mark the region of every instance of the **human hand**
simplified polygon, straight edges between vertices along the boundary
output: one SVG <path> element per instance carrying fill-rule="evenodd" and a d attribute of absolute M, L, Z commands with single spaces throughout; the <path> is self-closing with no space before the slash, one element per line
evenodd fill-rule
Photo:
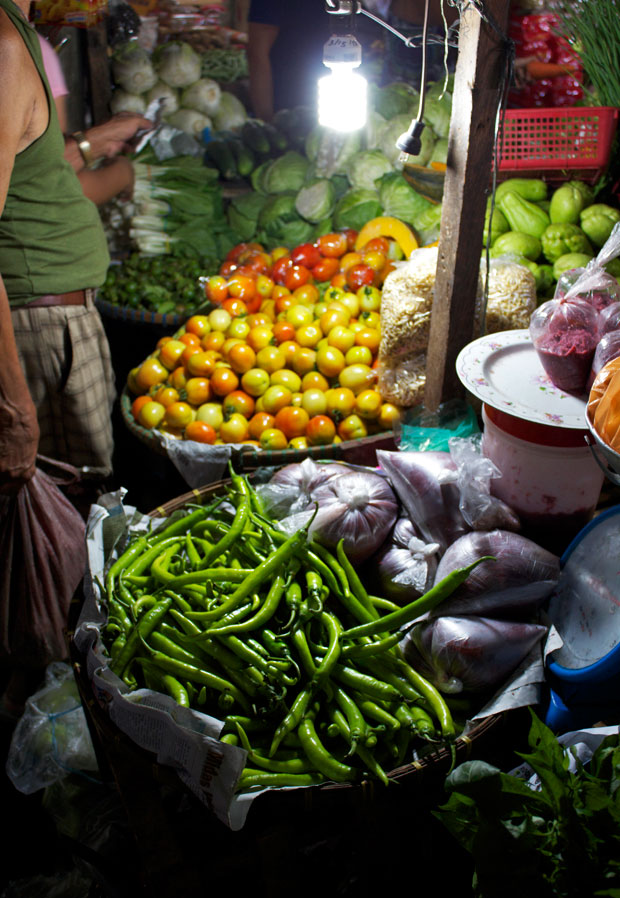
<path fill-rule="evenodd" d="M 117 114 L 107 121 L 88 130 L 86 136 L 90 143 L 95 158 L 110 158 L 131 150 L 131 141 L 139 130 L 150 130 L 154 127 L 154 123 L 140 114 L 128 112 L 123 112 Z"/>
<path fill-rule="evenodd" d="M 15 495 L 25 483 L 29 481 L 35 473 L 37 452 L 39 441 L 39 429 L 35 407 L 28 395 L 18 407 L 9 401 L 0 404 L 0 495 Z"/>

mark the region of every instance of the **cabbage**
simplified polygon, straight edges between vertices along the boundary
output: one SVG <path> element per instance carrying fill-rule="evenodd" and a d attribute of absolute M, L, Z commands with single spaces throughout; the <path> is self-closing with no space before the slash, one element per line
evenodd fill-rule
<path fill-rule="evenodd" d="M 452 99 L 450 94 L 444 94 L 443 98 L 440 100 L 432 96 L 425 99 L 423 120 L 426 125 L 430 125 L 437 136 L 447 138 L 450 124 Z"/>
<path fill-rule="evenodd" d="M 199 80 L 201 75 L 201 58 L 188 43 L 173 41 L 161 45 L 154 51 L 153 56 L 154 64 L 159 78 L 171 87 L 186 87 Z"/>
<path fill-rule="evenodd" d="M 204 129 L 211 127 L 211 120 L 205 115 L 196 110 L 181 108 L 170 115 L 166 117 L 166 121 L 172 126 L 193 136 L 200 137 Z"/>
<path fill-rule="evenodd" d="M 260 213 L 266 201 L 265 196 L 254 191 L 234 198 L 230 201 L 227 211 L 227 216 L 229 224 L 242 241 L 247 241 L 254 237 L 257 229 L 257 224 Z"/>
<path fill-rule="evenodd" d="M 245 108 L 242 102 L 232 93 L 225 91 L 221 91 L 219 104 L 213 115 L 213 122 L 216 130 L 231 130 L 241 126 L 246 120 L 248 116 Z"/>
<path fill-rule="evenodd" d="M 219 85 L 213 80 L 205 78 L 201 78 L 184 89 L 181 95 L 181 106 L 184 108 L 192 109 L 202 113 L 211 117 L 217 110 L 221 93 Z"/>
<path fill-rule="evenodd" d="M 117 114 L 122 112 L 141 113 L 143 114 L 146 110 L 146 101 L 139 95 L 130 93 L 120 88 L 116 88 L 112 94 L 110 105 L 111 114 Z"/>
<path fill-rule="evenodd" d="M 440 232 L 442 211 L 442 204 L 438 203 L 430 206 L 421 212 L 417 217 L 415 225 L 415 230 L 420 242 L 423 246 L 438 240 Z"/>
<path fill-rule="evenodd" d="M 448 146 L 449 143 L 448 138 L 440 137 L 436 142 L 434 146 L 430 157 L 427 163 L 437 162 L 447 164 Z"/>
<path fill-rule="evenodd" d="M 348 172 L 349 180 L 353 188 L 362 188 L 372 190 L 376 189 L 376 181 L 384 175 L 393 170 L 393 166 L 383 153 L 379 150 L 369 150 L 359 154 L 352 160 Z"/>
<path fill-rule="evenodd" d="M 418 217 L 433 204 L 427 199 L 418 193 L 414 189 L 406 180 L 400 172 L 393 172 L 382 177 L 378 184 L 380 202 L 385 214 L 399 219 L 410 224 L 415 228 Z"/>
<path fill-rule="evenodd" d="M 387 122 L 380 135 L 380 148 L 393 165 L 402 168 L 402 164 L 399 160 L 401 152 L 396 146 L 396 142 L 401 135 L 408 130 L 411 123 L 411 116 L 406 114 L 398 116 Z M 435 136 L 431 128 L 426 126 L 421 133 L 421 152 L 416 156 L 409 156 L 408 161 L 412 163 L 425 166 L 430 158 L 435 142 Z"/>
<path fill-rule="evenodd" d="M 335 192 L 334 187 L 328 179 L 317 179 L 305 185 L 298 192 L 295 205 L 297 212 L 305 219 L 312 223 L 318 223 L 332 214 L 335 204 Z"/>
<path fill-rule="evenodd" d="M 330 178 L 335 174 L 347 174 L 351 160 L 361 151 L 361 131 L 348 133 L 336 132 L 325 128 L 321 135 L 315 163 L 316 177 L 326 177 Z"/>
<path fill-rule="evenodd" d="M 284 193 L 268 197 L 260 212 L 258 219 L 258 225 L 261 231 L 264 231 L 267 235 L 272 236 L 280 233 L 286 224 L 299 219 L 295 206 L 296 196 L 294 193 Z"/>
<path fill-rule="evenodd" d="M 337 229 L 350 228 L 359 230 L 370 220 L 383 214 L 383 209 L 378 196 L 376 192 L 360 188 L 352 188 L 344 194 L 338 202 L 334 211 L 334 225 Z"/>
<path fill-rule="evenodd" d="M 386 119 L 391 119 L 406 112 L 411 120 L 414 108 L 419 103 L 419 95 L 415 89 L 403 82 L 394 82 L 374 91 L 372 98 L 373 107 Z"/>
<path fill-rule="evenodd" d="M 324 132 L 322 126 L 317 125 L 309 131 L 305 139 L 304 150 L 307 157 L 310 161 L 314 162 L 317 158 L 321 140 Z"/>
<path fill-rule="evenodd" d="M 135 41 L 131 41 L 119 48 L 112 57 L 112 72 L 115 83 L 128 93 L 133 94 L 141 94 L 153 87 L 157 81 L 157 76 L 147 52 Z"/>
<path fill-rule="evenodd" d="M 262 187 L 268 194 L 275 194 L 300 190 L 304 183 L 309 163 L 307 159 L 298 152 L 290 150 L 274 160 L 263 173 L 262 180 Z"/>
<path fill-rule="evenodd" d="M 386 119 L 377 111 L 370 109 L 368 112 L 367 122 L 365 130 L 365 139 L 367 149 L 371 150 L 379 148 L 379 137 L 381 130 L 386 124 Z"/>
<path fill-rule="evenodd" d="M 165 116 L 175 112 L 179 107 L 179 103 L 178 92 L 164 83 L 163 81 L 159 81 L 146 93 L 146 102 L 148 106 L 156 99 L 162 99 L 161 108 L 162 114 Z"/>

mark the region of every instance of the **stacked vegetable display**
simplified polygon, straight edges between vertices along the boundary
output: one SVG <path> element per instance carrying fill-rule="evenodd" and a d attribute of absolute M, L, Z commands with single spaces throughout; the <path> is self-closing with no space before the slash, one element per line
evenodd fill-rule
<path fill-rule="evenodd" d="M 397 646 L 402 634 L 399 629 L 446 598 L 484 558 L 454 572 L 405 608 L 368 594 L 340 541 L 333 551 L 309 537 L 307 524 L 289 537 L 266 515 L 259 495 L 244 478 L 231 472 L 230 487 L 203 506 L 184 509 L 150 534 L 135 537 L 107 572 L 105 590 L 109 618 L 104 632 L 112 669 L 132 689 L 144 685 L 171 695 L 181 705 L 201 709 L 224 722 L 221 739 L 246 749 L 247 763 L 236 789 L 245 790 L 254 786 L 312 785 L 326 780 L 351 783 L 366 775 L 388 783 L 387 772 L 408 760 L 413 746 L 429 739 L 449 741 L 457 735 L 452 717 L 442 695 L 405 660 Z M 396 516 L 397 502 L 386 482 L 376 503 L 391 503 L 392 519 Z"/>
<path fill-rule="evenodd" d="M 240 244 L 230 252 L 219 273 L 204 279 L 208 309 L 191 317 L 173 338 L 162 338 L 155 352 L 129 373 L 128 388 L 133 397 L 131 409 L 135 421 L 147 429 L 157 429 L 173 437 L 207 443 L 249 443 L 263 449 L 306 448 L 391 430 L 400 412 L 394 405 L 384 402 L 376 387 L 377 370 L 376 361 L 380 340 L 380 286 L 392 266 L 391 258 L 404 255 L 398 241 L 379 234 L 392 233 L 409 249 L 416 245 L 412 232 L 400 222 L 382 218 L 361 230 L 326 234 L 314 244 L 301 244 L 290 252 L 282 247 L 269 254 L 258 244 Z"/>
<path fill-rule="evenodd" d="M 497 188 L 493 212 L 489 201 L 484 235 L 485 243 L 490 231 L 491 257 L 509 256 L 528 267 L 534 274 L 539 295 L 544 296 L 553 291 L 556 282 L 565 271 L 586 266 L 607 240 L 614 226 L 620 219 L 620 209 L 601 203 L 595 203 L 593 189 L 579 180 L 570 181 L 549 193 L 548 186 L 544 180 L 532 178 L 513 178 L 505 181 Z M 608 264 L 608 272 L 616 277 L 620 272 L 620 264 L 614 260 Z"/>

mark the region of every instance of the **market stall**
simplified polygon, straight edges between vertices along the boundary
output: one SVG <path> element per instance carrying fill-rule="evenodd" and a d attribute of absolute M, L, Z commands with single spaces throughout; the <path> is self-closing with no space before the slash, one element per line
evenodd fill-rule
<path fill-rule="evenodd" d="M 529 729 L 529 707 L 544 716 L 549 706 L 547 663 L 575 623 L 554 612 L 566 583 L 564 551 L 606 503 L 613 509 L 618 464 L 616 343 L 620 289 L 613 273 L 620 247 L 617 205 L 597 202 L 593 187 L 608 164 L 618 109 L 592 107 L 544 124 L 570 144 L 549 149 L 539 118 L 533 138 L 522 110 L 498 116 L 510 71 L 504 38 L 509 4 L 492 0 L 461 12 L 458 62 L 452 85 L 430 85 L 421 154 L 403 159 L 393 146 L 422 104 L 406 84 L 377 87 L 373 127 L 360 135 L 333 138 L 298 111 L 261 124 L 246 111 L 242 90 L 226 90 L 208 75 L 191 31 L 172 31 L 150 54 L 133 44 L 114 55 L 116 100 L 180 104 L 164 118 L 136 163 L 135 206 L 122 216 L 131 255 L 120 253 L 97 300 L 104 319 L 151 327 L 147 352 L 132 338 L 119 361 L 122 426 L 138 441 L 145 469 L 165 458 L 191 491 L 159 492 L 150 506 L 135 508 L 120 488 L 93 507 L 88 529 L 89 572 L 71 630 L 71 658 L 96 749 L 120 791 L 143 861 L 138 878 L 152 893 L 193 895 L 226 882 L 225 862 L 238 863 L 245 888 L 257 874 L 270 894 L 284 894 L 304 853 L 315 861 L 302 892 L 309 894 L 337 870 L 333 894 L 368 894 L 384 882 L 385 869 L 370 856 L 375 848 L 403 852 L 424 826 L 410 822 L 412 804 L 434 811 L 447 773 L 468 759 L 501 763 Z M 210 849 L 222 856 L 207 872 L 186 849 L 183 827 L 203 820 Z M 587 569 L 588 581 L 600 602 L 617 603 L 617 585 Z M 557 670 L 554 688 L 566 726 L 574 706 Z M 619 542 L 613 512 L 604 536 L 611 554 Z M 520 172 L 514 160 L 529 149 L 539 166 Z M 615 718 L 618 704 L 612 690 L 601 711 Z M 436 831 L 425 846 L 437 857 Z M 578 553 L 570 570 L 587 570 Z M 140 75 L 143 90 L 126 90 Z"/>

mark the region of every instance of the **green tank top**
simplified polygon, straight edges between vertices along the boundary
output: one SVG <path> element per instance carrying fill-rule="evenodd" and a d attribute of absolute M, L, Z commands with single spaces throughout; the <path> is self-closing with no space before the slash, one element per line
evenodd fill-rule
<path fill-rule="evenodd" d="M 102 285 L 109 263 L 107 243 L 97 208 L 94 203 L 84 197 L 79 180 L 68 162 L 63 159 L 64 141 L 43 64 L 38 38 L 35 31 L 23 18 L 13 0 L 0 0 L 0 9 L 6 12 L 25 42 L 45 86 L 50 114 L 48 127 L 38 139 L 16 156 L 4 210 L 0 219 L 0 270 L 12 308 L 20 306 L 44 294 L 57 294 Z"/>

